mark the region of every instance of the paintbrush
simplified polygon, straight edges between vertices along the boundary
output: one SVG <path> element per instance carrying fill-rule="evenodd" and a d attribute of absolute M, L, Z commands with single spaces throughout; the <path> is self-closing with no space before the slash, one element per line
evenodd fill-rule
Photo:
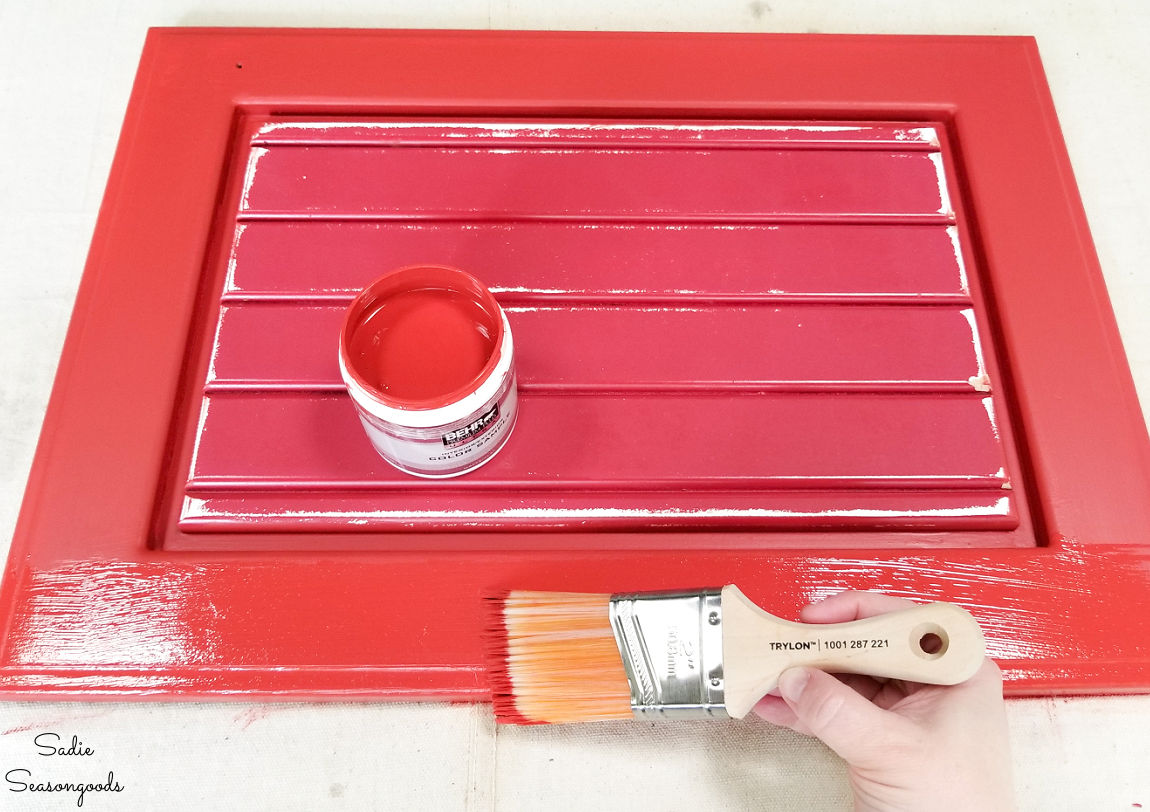
<path fill-rule="evenodd" d="M 937 602 L 845 623 L 807 624 L 786 621 L 763 611 L 733 586 L 688 592 L 601 594 L 515 591 L 486 599 L 486 650 L 497 721 L 522 724 L 579 722 L 631 718 L 743 718 L 776 684 L 781 673 L 792 666 L 810 666 L 836 673 L 850 673 L 940 685 L 958 684 L 976 673 L 985 656 L 985 643 L 979 626 L 970 614 L 954 604 Z"/>

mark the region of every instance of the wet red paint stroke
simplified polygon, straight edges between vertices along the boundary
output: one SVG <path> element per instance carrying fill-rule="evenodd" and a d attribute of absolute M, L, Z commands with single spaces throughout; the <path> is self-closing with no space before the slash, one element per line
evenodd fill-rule
<path fill-rule="evenodd" d="M 116 695 L 160 692 L 256 696 L 303 695 L 358 696 L 393 694 L 412 673 L 427 671 L 416 694 L 440 698 L 475 699 L 484 696 L 480 601 L 489 583 L 476 555 L 458 554 L 437 566 L 438 586 L 454 595 L 453 601 L 426 601 L 421 624 L 380 626 L 379 618 L 395 616 L 412 596 L 409 583 L 423 567 L 417 556 L 355 558 L 357 576 L 349 580 L 345 567 L 275 558 L 175 566 L 168 564 L 79 565 L 30 574 L 29 599 L 16 619 L 6 645 L 11 668 L 0 675 L 0 692 L 105 692 Z M 989 653 L 1004 666 L 1009 694 L 1056 693 L 1068 674 L 1088 674 L 1101 690 L 1122 690 L 1126 680 L 1106 671 L 1116 659 L 1137 665 L 1142 675 L 1150 668 L 1150 652 L 1129 643 L 1150 639 L 1150 617 L 1134 611 L 1115 624 L 1108 602 L 1117 598 L 1138 606 L 1150 588 L 1150 566 L 1107 550 L 1066 542 L 1060 550 L 954 551 L 944 556 L 899 555 L 887 558 L 777 555 L 766 572 L 736 553 L 686 554 L 672 567 L 660 553 L 623 555 L 621 571 L 649 574 L 645 577 L 604 573 L 596 555 L 550 554 L 521 579 L 545 589 L 558 584 L 576 591 L 598 592 L 712 584 L 730 578 L 779 616 L 796 617 L 800 606 L 843 589 L 871 589 L 915 599 L 944 598 L 969 608 L 985 630 Z M 357 600 L 339 602 L 341 623 L 332 626 L 323 608 L 337 595 L 356 594 Z M 253 594 L 222 589 L 237 579 L 277 585 Z M 267 671 L 266 663 L 289 663 L 295 677 Z M 1088 584 L 1077 574 L 1084 563 L 1098 580 Z M 1086 625 L 1098 631 L 1085 641 L 1075 632 Z M 1049 606 L 1057 605 L 1061 622 L 1051 623 Z M 69 594 L 84 594 L 84 601 L 60 600 Z M 385 587 L 368 596 L 368 583 Z"/>

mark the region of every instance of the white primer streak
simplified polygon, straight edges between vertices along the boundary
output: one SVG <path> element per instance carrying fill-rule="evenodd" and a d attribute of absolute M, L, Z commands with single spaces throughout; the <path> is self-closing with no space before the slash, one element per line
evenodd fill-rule
<path fill-rule="evenodd" d="M 189 467 L 189 475 L 194 476 L 197 466 L 198 456 L 209 411 L 210 398 L 205 396 L 202 400 L 201 413 L 199 419 L 195 436 L 195 440 L 191 460 Z"/>
<path fill-rule="evenodd" d="M 235 277 L 238 261 L 237 257 L 239 244 L 243 235 L 247 228 L 247 224 L 242 222 L 237 224 L 233 239 L 228 262 L 224 287 L 224 293 L 236 292 Z"/>
<path fill-rule="evenodd" d="M 957 226 L 948 226 L 946 229 L 947 234 L 951 241 L 959 273 L 961 290 L 965 294 L 969 296 L 970 292 L 969 282 L 960 242 Z"/>
<path fill-rule="evenodd" d="M 266 156 L 271 150 L 261 147 L 253 147 L 251 151 L 245 173 L 240 204 L 240 211 L 244 211 L 250 208 L 249 201 L 250 191 L 253 185 L 260 160 Z"/>
<path fill-rule="evenodd" d="M 493 293 L 520 293 L 543 294 L 570 294 L 572 291 L 566 289 L 544 288 L 537 288 L 521 286 L 511 287 L 501 287 L 493 286 L 488 289 Z"/>
<path fill-rule="evenodd" d="M 257 131 L 256 138 L 282 130 L 321 130 L 325 131 L 344 130 L 451 129 L 464 132 L 448 136 L 465 137 L 465 131 L 487 132 L 497 137 L 517 137 L 527 134 L 543 135 L 568 131 L 613 132 L 640 131 L 673 132 L 818 132 L 822 133 L 863 132 L 877 128 L 868 126 L 804 125 L 762 125 L 740 124 L 688 125 L 647 123 L 608 124 L 554 123 L 477 123 L 452 121 L 390 122 L 361 122 L 321 121 L 317 122 L 278 122 L 265 125 Z M 907 134 L 907 140 L 922 131 L 934 135 L 933 128 L 914 128 L 897 132 Z"/>
<path fill-rule="evenodd" d="M 982 399 L 983 405 L 988 415 L 989 420 L 996 439 L 1001 439 L 1001 437 L 996 415 L 994 404 L 992 398 L 988 396 Z M 1006 473 L 1003 471 L 998 475 L 1002 476 Z"/>
<path fill-rule="evenodd" d="M 217 379 L 216 362 L 221 349 L 221 339 L 225 317 L 230 311 L 229 307 L 225 304 L 221 304 L 219 318 L 217 322 L 209 364 L 206 379 L 206 383 L 211 383 Z"/>
<path fill-rule="evenodd" d="M 932 127 L 918 127 L 896 130 L 894 135 L 896 140 L 903 141 L 917 141 L 921 143 L 925 143 L 938 149 L 941 145 L 936 130 Z"/>
<path fill-rule="evenodd" d="M 970 377 L 968 381 L 976 391 L 982 391 L 989 392 L 991 387 L 990 380 L 986 370 L 979 333 L 973 308 L 964 308 L 959 312 L 967 321 L 971 331 L 973 348 L 976 356 L 977 370 L 976 375 Z"/>
<path fill-rule="evenodd" d="M 954 217 L 953 207 L 951 206 L 950 197 L 946 180 L 945 170 L 941 153 L 929 153 L 928 157 L 935 165 L 940 198 L 940 206 L 938 210 L 939 214 Z"/>

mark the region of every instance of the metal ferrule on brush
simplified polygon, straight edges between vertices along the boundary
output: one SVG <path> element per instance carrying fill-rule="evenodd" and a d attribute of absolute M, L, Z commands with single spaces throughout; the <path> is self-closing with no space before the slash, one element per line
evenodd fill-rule
<path fill-rule="evenodd" d="M 609 605 L 610 621 L 630 686 L 632 711 L 637 719 L 694 719 L 727 716 L 724 703 L 721 590 L 612 595 Z"/>

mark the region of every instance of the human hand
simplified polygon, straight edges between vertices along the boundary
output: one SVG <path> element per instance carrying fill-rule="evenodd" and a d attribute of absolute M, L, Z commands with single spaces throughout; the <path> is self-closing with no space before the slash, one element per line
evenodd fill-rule
<path fill-rule="evenodd" d="M 766 695 L 754 709 L 765 720 L 818 738 L 847 762 L 857 810 L 892 812 L 995 812 L 1014 809 L 1009 742 L 999 667 L 987 658 L 978 672 L 966 682 L 953 686 L 936 686 L 855 675 L 833 676 L 813 668 L 790 668 L 779 677 L 778 696 Z M 799 618 L 806 623 L 839 623 L 908 608 L 911 602 L 877 593 L 847 591 L 803 608 Z"/>

